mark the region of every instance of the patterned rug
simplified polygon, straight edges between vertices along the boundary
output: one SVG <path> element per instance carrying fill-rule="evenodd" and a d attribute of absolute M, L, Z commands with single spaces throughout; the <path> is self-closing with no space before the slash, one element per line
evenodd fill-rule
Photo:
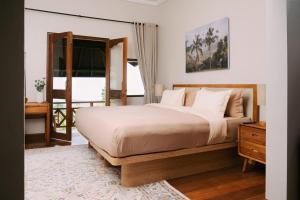
<path fill-rule="evenodd" d="M 94 150 L 87 147 L 87 145 L 79 145 L 75 146 L 67 146 L 25 150 L 25 199 L 28 200 L 153 200 L 181 200 L 188 199 L 165 181 L 158 182 L 137 187 L 133 187 L 127 188 L 120 185 L 120 169 L 113 167 L 107 167 L 102 159 L 98 156 Z"/>

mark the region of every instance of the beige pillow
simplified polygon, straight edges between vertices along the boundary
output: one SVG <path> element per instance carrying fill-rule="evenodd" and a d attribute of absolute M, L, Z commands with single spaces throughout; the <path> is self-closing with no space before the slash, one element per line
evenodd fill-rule
<path fill-rule="evenodd" d="M 165 105 L 174 106 L 182 106 L 184 105 L 185 89 L 186 88 L 181 88 L 183 89 L 173 90 L 165 90 L 163 93 L 162 98 L 160 103 Z"/>
<path fill-rule="evenodd" d="M 243 102 L 243 91 L 240 89 L 236 89 L 238 90 L 233 90 L 231 94 L 226 108 L 226 113 L 225 111 L 226 116 L 233 117 L 241 118 L 244 117 Z"/>
<path fill-rule="evenodd" d="M 197 93 L 197 90 L 194 90 L 190 91 L 186 91 L 185 97 L 185 101 L 184 106 L 191 107 L 192 107 L 193 104 Z"/>

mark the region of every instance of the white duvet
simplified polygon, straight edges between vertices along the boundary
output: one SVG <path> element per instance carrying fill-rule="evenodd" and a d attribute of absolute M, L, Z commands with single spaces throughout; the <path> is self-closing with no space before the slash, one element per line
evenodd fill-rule
<path fill-rule="evenodd" d="M 147 104 L 147 106 L 154 106 L 169 109 L 175 110 L 181 112 L 192 114 L 203 118 L 208 121 L 210 129 L 209 138 L 207 144 L 214 144 L 223 142 L 226 139 L 227 135 L 227 123 L 225 119 L 217 116 L 214 114 L 208 111 L 201 111 L 194 109 L 196 108 L 181 106 L 171 106 L 160 104 Z"/>

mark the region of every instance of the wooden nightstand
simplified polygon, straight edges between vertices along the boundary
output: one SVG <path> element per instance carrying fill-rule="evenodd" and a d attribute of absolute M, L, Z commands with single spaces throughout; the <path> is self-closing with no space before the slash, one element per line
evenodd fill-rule
<path fill-rule="evenodd" d="M 43 103 L 37 103 L 29 102 L 25 104 L 25 118 L 35 118 L 44 117 L 45 119 L 45 135 L 44 137 L 45 145 L 49 145 L 50 143 L 50 104 L 45 102 Z"/>
<path fill-rule="evenodd" d="M 242 124 L 239 126 L 238 137 L 238 152 L 240 156 L 244 157 L 243 172 L 247 171 L 248 163 L 252 161 L 256 161 L 263 164 L 266 164 L 266 128 L 265 126 L 258 123 L 253 123 L 255 124 Z"/>

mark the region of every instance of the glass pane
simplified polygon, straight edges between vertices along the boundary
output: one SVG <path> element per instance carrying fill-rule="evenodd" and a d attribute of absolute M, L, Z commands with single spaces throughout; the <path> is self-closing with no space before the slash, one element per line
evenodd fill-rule
<path fill-rule="evenodd" d="M 66 88 L 66 79 L 67 81 L 66 77 L 53 77 L 53 89 L 60 90 L 65 90 Z"/>
<path fill-rule="evenodd" d="M 137 60 L 135 60 L 135 63 L 131 58 L 131 61 L 128 61 L 127 64 L 127 95 L 144 95 L 144 88 L 140 72 Z"/>
<path fill-rule="evenodd" d="M 110 82 L 111 104 L 112 106 L 117 105 L 121 105 L 121 94 L 122 90 L 123 72 L 123 43 L 118 43 L 120 44 L 116 45 L 112 48 L 111 49 L 111 59 L 110 78 Z"/>
<path fill-rule="evenodd" d="M 62 89 L 64 90 L 66 86 L 66 39 L 60 39 L 56 41 L 55 41 L 53 45 L 53 71 L 54 75 L 53 82 L 53 89 Z"/>
<path fill-rule="evenodd" d="M 53 89 L 56 90 L 65 90 L 66 88 L 66 39 L 59 39 L 54 42 L 53 47 Z M 66 101 L 63 99 L 55 99 L 55 97 L 54 96 L 53 103 L 53 125 L 55 132 L 59 133 L 66 134 Z"/>
<path fill-rule="evenodd" d="M 100 103 L 105 101 L 105 89 L 106 79 L 101 77 L 92 77 L 86 78 L 84 77 L 80 78 L 78 77 L 74 78 L 73 76 L 72 81 L 72 102 L 91 102 Z"/>
<path fill-rule="evenodd" d="M 123 45 L 122 43 L 118 43 L 120 44 L 116 45 L 112 48 L 111 49 L 111 61 L 110 78 L 110 86 L 111 90 L 122 90 L 123 71 Z"/>
<path fill-rule="evenodd" d="M 66 104 L 65 100 L 59 99 L 53 99 L 54 103 L 53 104 L 53 125 L 55 132 L 59 133 L 66 134 Z"/>
<path fill-rule="evenodd" d="M 75 39 L 73 41 L 73 57 L 72 76 L 75 77 L 105 77 L 106 67 L 106 44 L 105 42 L 97 41 L 83 40 Z"/>

